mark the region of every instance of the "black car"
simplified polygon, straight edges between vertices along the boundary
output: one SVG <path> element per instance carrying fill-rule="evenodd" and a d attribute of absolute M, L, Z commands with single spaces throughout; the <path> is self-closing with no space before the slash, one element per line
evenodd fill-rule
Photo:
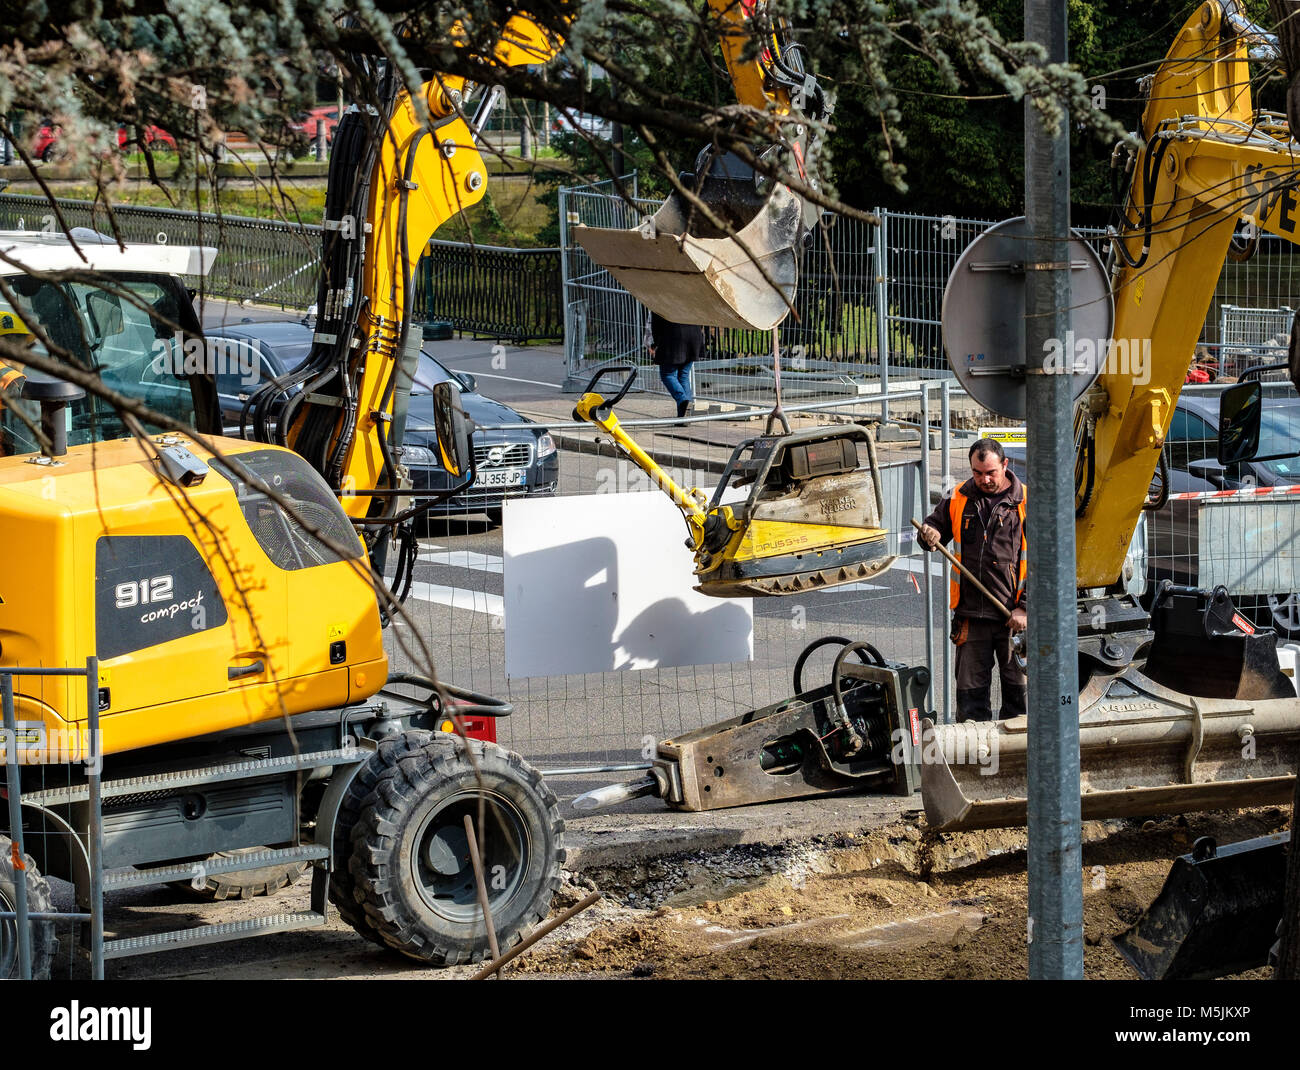
<path fill-rule="evenodd" d="M 497 430 L 476 430 L 472 436 L 476 475 L 473 487 L 430 510 L 437 515 L 484 513 L 495 523 L 500 523 L 503 502 L 508 498 L 554 494 L 558 481 L 558 454 L 552 436 L 512 409 L 477 393 L 473 375 L 451 371 L 422 351 L 412 390 L 400 461 L 409 468 L 415 492 L 444 490 L 453 484 L 440 464 L 433 420 L 432 389 L 437 383 L 451 381 L 460 391 L 460 402 L 466 414 L 476 425 L 513 424 L 520 426 Z M 216 379 L 227 434 L 238 435 L 245 401 L 267 380 L 280 378 L 298 368 L 310 353 L 313 330 L 299 321 L 283 320 L 245 323 L 208 330 L 207 337 L 217 372 Z"/>

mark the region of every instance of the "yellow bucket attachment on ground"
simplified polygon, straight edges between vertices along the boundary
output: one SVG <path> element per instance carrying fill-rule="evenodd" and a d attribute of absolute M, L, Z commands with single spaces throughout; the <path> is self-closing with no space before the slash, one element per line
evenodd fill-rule
<path fill-rule="evenodd" d="M 801 201 L 787 187 L 779 186 L 734 237 L 703 235 L 703 218 L 674 193 L 657 213 L 637 228 L 624 230 L 578 226 L 575 237 L 595 263 L 607 269 L 640 303 L 674 323 L 771 330 L 786 317 L 796 292 L 798 275 L 798 243 L 803 233 Z"/>
<path fill-rule="evenodd" d="M 1295 696 L 1260 698 L 1200 698 L 1161 685 L 1131 666 L 1110 679 L 1091 683 L 1081 697 L 1080 737 L 1082 819 L 1118 817 L 1279 804 L 1290 800 L 1294 787 L 1295 753 L 1300 737 L 1300 703 Z M 939 831 L 1018 826 L 1027 823 L 1027 717 L 939 726 L 924 721 L 922 745 L 922 787 L 928 823 Z"/>

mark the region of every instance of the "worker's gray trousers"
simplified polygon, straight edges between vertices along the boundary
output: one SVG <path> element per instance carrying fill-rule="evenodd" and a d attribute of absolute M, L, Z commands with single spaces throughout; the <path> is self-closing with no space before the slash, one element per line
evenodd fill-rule
<path fill-rule="evenodd" d="M 1027 677 L 1015 664 L 1011 647 L 1011 633 L 1002 622 L 984 618 L 957 618 L 954 623 L 953 637 L 956 644 L 957 721 L 992 720 L 990 696 L 993 664 L 997 661 L 1001 681 L 1002 701 L 1001 720 L 1027 713 Z"/>

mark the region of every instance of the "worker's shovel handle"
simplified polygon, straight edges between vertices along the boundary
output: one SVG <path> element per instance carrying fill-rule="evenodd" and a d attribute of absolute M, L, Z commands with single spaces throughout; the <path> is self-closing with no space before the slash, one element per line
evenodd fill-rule
<path fill-rule="evenodd" d="M 951 552 L 941 545 L 936 545 L 936 549 L 967 579 L 1001 611 L 1006 619 L 1010 620 L 1012 612 L 975 577 Z M 923 525 L 912 517 L 911 522 L 919 533 L 922 529 Z"/>

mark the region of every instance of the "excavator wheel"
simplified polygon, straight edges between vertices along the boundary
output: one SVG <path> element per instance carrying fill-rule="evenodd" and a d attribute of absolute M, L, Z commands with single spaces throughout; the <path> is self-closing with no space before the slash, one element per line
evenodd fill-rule
<path fill-rule="evenodd" d="M 398 736 L 381 741 L 375 754 L 357 769 L 341 802 L 335 820 L 333 843 L 333 865 L 330 877 L 329 895 L 342 920 L 371 942 L 385 946 L 356 897 L 356 885 L 349 865 L 353 829 L 361 815 L 363 807 L 383 774 L 416 753 L 429 741 L 432 732 L 412 730 Z"/>
<path fill-rule="evenodd" d="M 49 979 L 52 963 L 58 949 L 54 921 L 29 922 L 31 933 L 32 979 Z M 38 871 L 32 858 L 24 854 L 27 907 L 29 912 L 52 912 L 54 908 L 49 883 Z M 20 972 L 16 919 L 0 918 L 0 979 L 19 978 Z M 0 835 L 0 911 L 16 911 L 16 888 L 12 840 Z"/>
<path fill-rule="evenodd" d="M 170 886 L 204 900 L 250 899 L 260 896 L 269 896 L 294 883 L 308 870 L 310 864 L 304 861 L 270 866 L 259 869 L 205 875 L 203 887 L 196 887 L 192 881 L 170 881 Z M 208 857 L 215 861 L 233 858 L 250 851 L 266 850 L 262 846 L 217 852 Z"/>
<path fill-rule="evenodd" d="M 481 960 L 491 955 L 464 826 L 465 815 L 473 819 L 480 841 L 489 904 L 500 950 L 510 948 L 546 916 L 561 881 L 563 823 L 556 798 L 539 773 L 516 754 L 493 744 L 437 733 L 415 753 L 384 771 L 364 805 L 352 835 L 351 869 L 357 895 L 372 926 L 387 946 L 415 960 L 450 965 Z"/>

